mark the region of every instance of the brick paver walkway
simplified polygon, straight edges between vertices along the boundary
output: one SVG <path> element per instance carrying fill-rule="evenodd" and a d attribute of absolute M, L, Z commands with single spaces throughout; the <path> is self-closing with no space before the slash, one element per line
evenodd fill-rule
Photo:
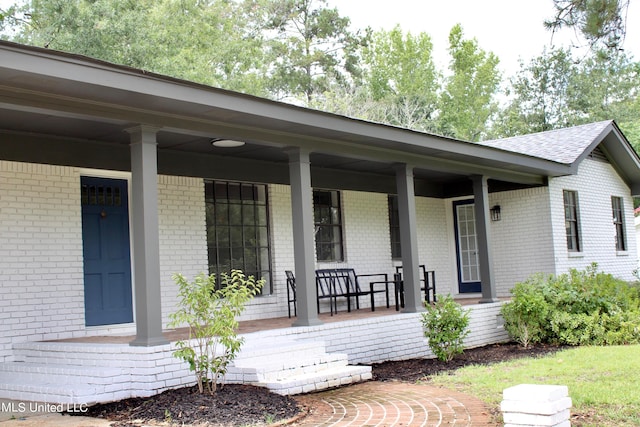
<path fill-rule="evenodd" d="M 450 390 L 432 386 L 397 382 L 378 382 L 372 381 L 338 389 L 299 397 L 299 401 L 310 408 L 310 414 L 292 425 L 297 426 L 351 427 L 362 426 L 426 426 L 497 426 L 498 424 L 492 421 L 488 407 L 481 401 L 473 397 Z"/>

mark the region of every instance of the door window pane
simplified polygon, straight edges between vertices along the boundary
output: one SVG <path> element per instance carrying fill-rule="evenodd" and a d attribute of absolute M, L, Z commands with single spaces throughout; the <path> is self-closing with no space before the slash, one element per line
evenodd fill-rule
<path fill-rule="evenodd" d="M 480 275 L 477 248 L 477 237 L 475 231 L 475 221 L 474 204 L 465 204 L 456 206 L 456 212 L 458 232 L 458 241 L 461 270 L 462 282 L 475 282 L 480 281 Z"/>

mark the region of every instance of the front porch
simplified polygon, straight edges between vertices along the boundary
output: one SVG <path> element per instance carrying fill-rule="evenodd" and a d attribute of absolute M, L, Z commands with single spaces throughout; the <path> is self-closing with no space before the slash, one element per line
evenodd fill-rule
<path fill-rule="evenodd" d="M 330 316 L 322 314 L 323 325 L 291 327 L 291 318 L 281 318 L 242 322 L 241 333 L 246 339 L 243 349 L 226 376 L 226 383 L 248 383 L 267 387 L 278 394 L 300 394 L 371 379 L 370 367 L 363 365 L 384 361 L 433 356 L 423 335 L 419 313 L 398 313 L 393 308 L 374 311 L 362 310 Z M 13 345 L 14 361 L 0 364 L 0 398 L 54 403 L 89 404 L 157 394 L 165 390 L 193 384 L 193 375 L 185 364 L 172 356 L 175 340 L 183 337 L 183 331 L 165 331 L 165 336 L 170 343 L 156 346 L 130 346 L 131 336 L 93 337 L 58 341 L 21 343 Z M 501 302 L 484 304 L 471 304 L 470 333 L 464 343 L 470 348 L 508 340 L 499 315 Z"/>

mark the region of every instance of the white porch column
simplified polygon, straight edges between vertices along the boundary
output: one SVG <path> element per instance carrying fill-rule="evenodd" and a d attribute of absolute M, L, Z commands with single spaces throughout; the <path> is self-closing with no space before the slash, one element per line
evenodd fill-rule
<path fill-rule="evenodd" d="M 415 201 L 413 168 L 406 164 L 400 164 L 396 166 L 396 182 L 398 197 L 398 208 L 400 227 L 400 234 L 402 258 L 402 277 L 404 285 L 404 290 L 405 306 L 402 312 L 418 312 L 425 311 L 420 293 L 419 259 L 417 239 L 417 225 Z"/>
<path fill-rule="evenodd" d="M 287 150 L 289 157 L 289 168 L 291 196 L 295 269 L 297 305 L 297 317 L 292 326 L 307 326 L 323 324 L 318 317 L 316 301 L 314 232 L 313 202 L 309 155 L 309 151 L 299 148 L 291 148 Z"/>
<path fill-rule="evenodd" d="M 142 125 L 127 130 L 130 134 L 132 185 L 132 218 L 136 321 L 136 338 L 129 344 L 135 346 L 151 346 L 165 344 L 169 342 L 162 336 L 159 246 L 157 151 L 156 135 L 158 128 Z"/>
<path fill-rule="evenodd" d="M 474 208 L 479 259 L 482 298 L 479 302 L 484 303 L 497 302 L 495 281 L 494 280 L 490 238 L 491 238 L 489 227 L 489 202 L 487 176 L 476 175 L 472 177 L 474 196 Z"/>

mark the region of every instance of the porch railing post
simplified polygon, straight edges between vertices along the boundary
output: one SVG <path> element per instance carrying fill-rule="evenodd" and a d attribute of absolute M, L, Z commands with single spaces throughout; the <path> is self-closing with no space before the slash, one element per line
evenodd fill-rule
<path fill-rule="evenodd" d="M 475 215 L 477 239 L 482 297 L 480 303 L 486 303 L 497 302 L 496 291 L 493 270 L 493 262 L 491 250 L 491 235 L 490 230 L 488 184 L 488 180 L 486 176 L 475 175 L 471 178 L 473 183 L 474 199 L 474 211 Z"/>
<path fill-rule="evenodd" d="M 416 312 L 425 311 L 420 293 L 419 257 L 418 253 L 417 230 L 413 168 L 406 164 L 398 164 L 396 167 L 396 183 L 398 195 L 398 210 L 400 226 L 400 235 L 402 258 L 402 270 L 404 290 L 404 312 Z"/>
<path fill-rule="evenodd" d="M 160 345 L 168 343 L 162 333 L 161 298 L 159 247 L 157 148 L 156 134 L 158 129 L 154 127 L 141 125 L 128 130 L 131 140 L 132 204 L 133 257 L 134 261 L 136 324 L 136 337 L 130 344 L 136 346 L 149 346 Z"/>
<path fill-rule="evenodd" d="M 310 167 L 309 152 L 299 148 L 288 148 L 287 152 L 289 156 L 289 168 L 291 196 L 293 235 L 296 285 L 297 307 L 297 317 L 292 326 L 305 326 L 318 325 L 322 323 L 319 319 L 316 301 L 315 280 L 315 256 L 314 241 L 313 202 Z"/>

